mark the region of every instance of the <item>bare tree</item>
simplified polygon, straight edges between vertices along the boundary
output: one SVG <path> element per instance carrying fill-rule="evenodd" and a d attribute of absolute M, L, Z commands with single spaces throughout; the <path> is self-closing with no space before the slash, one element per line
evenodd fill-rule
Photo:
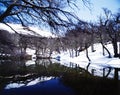
<path fill-rule="evenodd" d="M 91 41 L 90 37 L 91 39 L 91 34 L 89 30 L 89 26 L 88 28 L 89 24 L 87 23 L 82 21 L 78 23 L 78 27 L 77 25 L 76 28 L 71 30 L 66 33 L 66 37 L 68 41 L 68 44 L 67 42 L 70 51 L 73 57 L 75 55 L 76 57 L 79 56 L 80 51 L 81 51 L 87 48 L 91 45 Z M 74 53 L 75 51 L 75 54 Z"/>
<path fill-rule="evenodd" d="M 99 37 L 99 42 L 101 43 L 103 52 L 103 55 L 105 55 L 105 49 L 109 55 L 109 58 L 111 58 L 111 53 L 110 52 L 105 45 L 110 39 L 109 40 L 109 36 L 106 31 L 105 22 L 102 21 L 104 20 L 100 17 L 100 18 L 99 26 L 97 26 L 97 30 Z"/>
<path fill-rule="evenodd" d="M 27 50 L 29 43 L 30 45 L 30 36 L 21 34 L 19 36 L 19 40 L 18 44 L 21 51 L 21 54 L 25 55 L 26 53 L 26 48 Z"/>
<path fill-rule="evenodd" d="M 104 12 L 106 17 L 104 21 L 104 25 L 106 30 L 107 35 L 108 34 L 113 46 L 114 53 L 114 57 L 119 57 L 118 50 L 118 45 L 117 44 L 119 36 L 120 30 L 119 31 L 120 25 L 119 23 L 120 19 L 120 15 L 119 14 L 115 16 L 107 9 L 104 9 Z"/>
<path fill-rule="evenodd" d="M 12 33 L 11 35 L 8 31 L 2 30 L 0 30 L 0 53 L 3 54 L 1 53 L 6 54 L 13 54 L 14 51 L 12 50 L 16 47 L 14 42 L 12 38 Z"/>
<path fill-rule="evenodd" d="M 95 52 L 94 45 L 94 44 L 98 42 L 97 37 L 97 29 L 95 24 L 91 23 L 90 24 L 89 23 L 90 27 L 89 29 L 91 34 L 91 51 L 94 52 Z"/>
<path fill-rule="evenodd" d="M 67 7 L 75 6 L 74 0 L 0 0 L 1 9 L 0 10 L 0 22 L 5 23 L 10 22 L 19 23 L 23 25 L 24 26 L 36 24 L 37 25 L 42 25 L 49 26 L 53 29 L 55 29 L 59 30 L 61 26 L 67 27 L 72 24 L 73 26 L 73 22 L 78 19 L 74 14 L 64 10 L 66 6 Z M 85 0 L 81 0 L 85 3 L 89 2 L 86 0 Z"/>

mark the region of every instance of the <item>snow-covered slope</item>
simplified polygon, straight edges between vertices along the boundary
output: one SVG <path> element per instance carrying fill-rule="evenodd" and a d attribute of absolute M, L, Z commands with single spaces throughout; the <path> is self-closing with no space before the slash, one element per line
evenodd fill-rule
<path fill-rule="evenodd" d="M 91 47 L 88 48 L 89 53 L 88 54 L 91 60 L 91 63 L 88 68 L 88 71 L 91 72 L 94 70 L 94 75 L 101 76 L 103 76 L 103 69 L 107 70 L 106 71 L 105 75 L 106 74 L 107 74 L 110 69 L 108 68 L 110 67 L 112 68 L 111 71 L 108 77 L 114 77 L 114 70 L 113 68 L 120 68 L 120 60 L 119 58 L 115 58 L 111 57 L 113 58 L 108 58 L 108 56 L 107 52 L 105 52 L 105 56 L 103 56 L 102 52 L 102 48 L 101 44 L 95 44 L 94 47 L 96 51 L 95 52 L 91 52 Z M 63 64 L 69 66 L 70 64 L 70 62 L 77 64 L 81 67 L 87 69 L 88 64 L 89 62 L 86 56 L 86 51 L 82 51 L 80 54 L 80 56 L 72 58 L 70 58 L 68 52 L 63 52 L 63 53 L 56 55 L 61 57 L 61 62 L 60 60 L 61 64 Z M 109 44 L 105 46 L 108 48 L 112 55 L 113 55 L 113 49 L 112 44 Z"/>
<path fill-rule="evenodd" d="M 14 31 L 11 28 L 13 28 L 14 30 L 17 31 L 18 33 L 20 33 L 20 34 L 25 34 L 26 35 L 30 34 L 30 35 L 41 35 L 42 37 L 55 37 L 55 35 L 50 32 L 44 30 L 39 29 L 38 27 L 33 26 L 28 28 L 29 28 L 31 31 L 28 31 L 29 30 L 19 24 L 10 24 L 8 23 L 8 25 L 2 23 L 0 23 L 0 29 L 6 30 L 8 31 L 14 33 Z M 10 25 L 8 26 L 8 25 Z M 9 27 L 9 26 L 11 26 Z M 10 28 L 10 27 L 12 27 Z"/>

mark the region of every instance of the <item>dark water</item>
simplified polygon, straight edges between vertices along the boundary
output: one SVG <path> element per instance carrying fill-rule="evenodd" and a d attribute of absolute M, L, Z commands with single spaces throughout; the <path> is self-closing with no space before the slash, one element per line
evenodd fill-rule
<path fill-rule="evenodd" d="M 18 88 L 10 88 L 12 89 L 8 88 L 10 89 L 6 88 L 8 89 L 3 89 L 0 93 L 0 95 L 75 95 L 75 93 L 71 88 L 64 86 L 64 83 L 63 85 L 59 78 L 54 78 L 47 81 L 41 82 L 40 82 L 34 85 L 27 86 L 23 86 Z"/>
<path fill-rule="evenodd" d="M 69 78 L 70 78 L 76 81 L 72 81 L 75 84 L 72 88 L 71 85 L 71 81 L 69 81 L 64 76 L 65 80 L 64 82 L 60 77 L 64 75 L 64 72 L 68 70 L 69 71 L 68 67 L 59 63 L 52 63 L 54 62 L 50 60 L 46 60 L 24 61 L 26 60 L 18 61 L 4 60 L 0 60 L 0 95 L 76 95 L 77 92 L 77 95 L 120 95 L 120 94 L 115 94 L 120 87 L 120 86 L 117 85 L 120 84 L 115 82 L 115 84 L 110 82 L 105 81 L 101 82 L 101 80 L 99 81 L 94 82 L 94 80 L 86 80 L 84 81 L 83 79 L 77 83 L 75 77 L 74 78 L 70 76 Z M 105 72 L 104 76 L 109 75 L 109 73 L 106 74 L 106 71 L 110 72 L 112 71 L 111 68 L 107 70 L 106 69 L 101 72 Z M 68 63 L 68 64 L 70 68 L 73 68 L 77 65 L 71 64 L 73 63 Z M 84 70 L 79 68 L 79 71 L 83 71 L 84 73 Z M 74 72 L 76 72 L 77 68 L 75 68 Z M 77 85 L 77 89 L 76 87 Z M 81 94 L 78 94 L 79 93 Z"/>
<path fill-rule="evenodd" d="M 46 60 L 38 60 L 34 62 L 36 63 L 26 64 L 26 61 L 17 61 L 5 60 L 1 60 L 0 63 L 0 95 L 75 95 L 75 93 L 73 89 L 64 85 L 60 79 L 60 78 L 56 76 L 59 74 L 54 73 L 55 70 L 59 70 L 60 66 L 61 67 L 59 63 L 54 64 L 50 62 L 52 61 Z M 53 77 L 50 77 L 51 76 Z"/>

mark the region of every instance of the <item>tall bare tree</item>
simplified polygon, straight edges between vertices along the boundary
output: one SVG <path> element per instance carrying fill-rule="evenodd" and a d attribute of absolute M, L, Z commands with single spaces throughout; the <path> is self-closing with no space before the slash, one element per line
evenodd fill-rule
<path fill-rule="evenodd" d="M 78 56 L 80 51 L 84 49 L 86 49 L 90 46 L 91 42 L 91 38 L 90 40 L 91 34 L 89 30 L 89 24 L 85 22 L 82 21 L 78 23 L 78 27 L 77 25 L 76 28 L 71 30 L 66 33 L 66 37 L 68 41 L 68 46 L 70 50 L 72 53 L 71 53 L 73 56 L 74 52 L 75 50 L 75 56 Z"/>
<path fill-rule="evenodd" d="M 73 24 L 74 21 L 79 19 L 72 13 L 69 12 L 71 11 L 65 11 L 65 7 L 68 7 L 75 6 L 75 0 L 0 0 L 0 22 L 5 23 L 10 22 L 19 23 L 25 26 L 29 25 L 27 24 L 31 25 L 35 24 L 40 26 L 41 24 L 46 26 L 50 26 L 53 29 L 60 29 L 61 26 L 67 27 L 72 24 Z M 85 3 L 89 1 L 86 0 L 81 0 Z"/>
<path fill-rule="evenodd" d="M 119 23 L 120 19 L 120 15 L 118 11 L 118 14 L 116 16 L 111 13 L 111 11 L 105 8 L 104 11 L 106 17 L 104 21 L 104 25 L 106 30 L 105 29 L 106 33 L 110 36 L 109 37 L 111 40 L 113 47 L 114 53 L 114 57 L 119 57 L 118 48 L 118 44 L 117 44 L 119 36 L 120 31 L 119 27 L 120 29 L 120 21 Z"/>

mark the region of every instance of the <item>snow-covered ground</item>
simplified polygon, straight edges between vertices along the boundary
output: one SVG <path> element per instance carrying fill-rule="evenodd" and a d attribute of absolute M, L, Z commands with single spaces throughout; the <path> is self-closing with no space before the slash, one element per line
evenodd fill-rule
<path fill-rule="evenodd" d="M 43 37 L 56 37 L 56 35 L 52 33 L 45 30 L 43 30 L 37 27 L 35 27 L 35 26 L 29 27 L 30 31 L 27 30 L 26 27 L 23 27 L 22 25 L 19 24 L 10 24 L 10 23 L 7 23 L 8 25 L 2 23 L 0 23 L 0 29 L 2 29 L 2 30 L 6 30 L 12 33 L 15 33 L 15 31 L 20 34 L 24 34 L 24 35 L 39 35 Z M 12 29 L 14 29 L 13 31 Z M 11 28 L 13 28 L 11 29 Z M 14 30 L 16 30 L 14 31 Z M 9 26 L 8 26 L 9 25 Z"/>
<path fill-rule="evenodd" d="M 101 76 L 103 76 L 103 69 L 105 69 L 105 74 L 106 76 L 109 70 L 110 70 L 109 67 L 111 67 L 111 71 L 108 77 L 113 78 L 114 76 L 114 68 L 120 68 L 120 59 L 118 58 L 113 58 L 115 57 L 109 58 L 108 59 L 108 55 L 106 51 L 105 52 L 105 56 L 103 56 L 102 52 L 102 48 L 101 44 L 95 44 L 94 47 L 96 51 L 95 52 L 91 52 L 91 47 L 88 48 L 88 52 L 89 52 L 88 54 L 91 60 L 91 63 L 88 68 L 88 71 L 91 72 L 94 70 L 94 75 Z M 60 56 L 61 60 L 60 58 L 60 63 L 66 65 L 66 66 L 70 66 L 70 62 L 76 64 L 77 64 L 81 67 L 87 69 L 88 64 L 89 62 L 86 56 L 86 51 L 82 51 L 81 53 L 80 51 L 80 56 L 72 58 L 69 57 L 69 53 L 68 52 L 64 52 L 60 54 L 59 54 L 55 56 Z M 112 44 L 107 44 L 106 46 L 113 56 L 113 49 Z M 53 56 L 55 57 L 54 54 Z M 119 78 L 120 80 L 120 77 Z"/>

